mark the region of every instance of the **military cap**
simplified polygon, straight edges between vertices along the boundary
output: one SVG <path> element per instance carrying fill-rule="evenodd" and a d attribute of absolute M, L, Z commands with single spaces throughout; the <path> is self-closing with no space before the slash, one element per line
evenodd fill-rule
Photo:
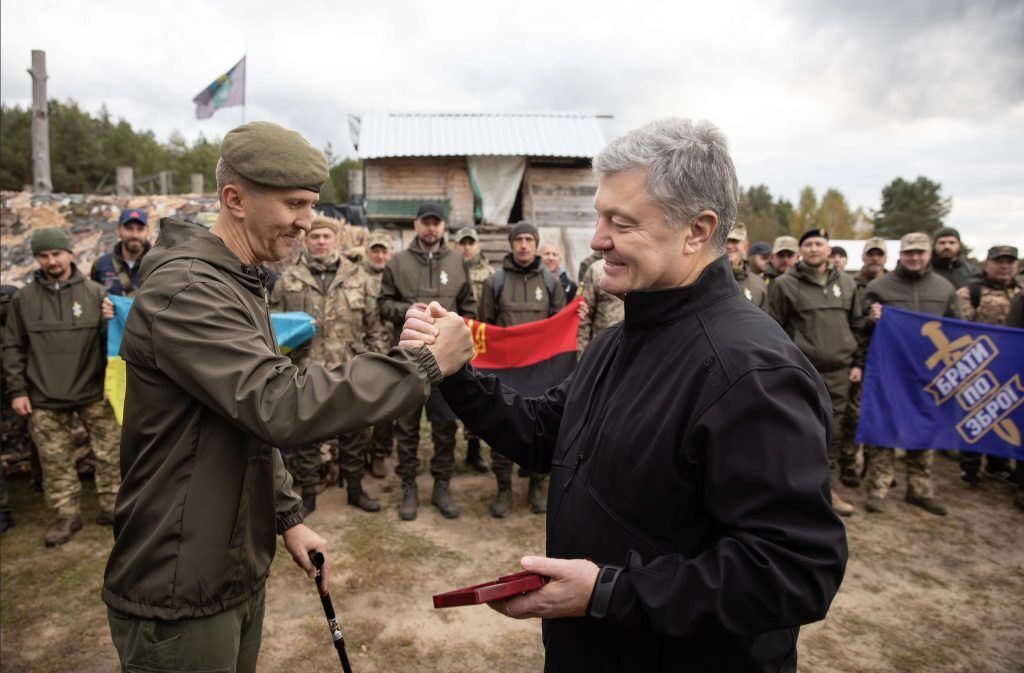
<path fill-rule="evenodd" d="M 807 239 L 814 238 L 823 238 L 828 241 L 829 237 L 827 230 L 823 228 L 813 228 L 804 232 L 799 239 L 799 244 L 802 245 Z"/>
<path fill-rule="evenodd" d="M 336 235 L 339 231 L 339 221 L 321 214 L 316 214 L 312 219 L 310 230 L 311 231 L 316 229 L 325 228 L 332 230 Z"/>
<path fill-rule="evenodd" d="M 931 248 L 931 241 L 927 234 L 919 232 L 905 234 L 901 239 L 900 244 L 900 251 L 929 251 Z"/>
<path fill-rule="evenodd" d="M 747 240 L 747 230 L 745 224 L 741 223 L 735 223 L 730 229 L 727 235 L 727 240 L 743 241 Z"/>
<path fill-rule="evenodd" d="M 753 244 L 748 251 L 750 255 L 757 254 L 768 256 L 772 251 L 772 246 L 768 243 L 764 241 L 758 241 Z"/>
<path fill-rule="evenodd" d="M 841 246 L 832 246 L 830 255 L 838 255 L 844 258 L 848 258 L 848 254 L 845 248 Z"/>
<path fill-rule="evenodd" d="M 795 237 L 789 236 L 781 236 L 776 238 L 773 244 L 772 253 L 775 254 L 785 251 L 795 253 L 799 253 L 799 245 Z"/>
<path fill-rule="evenodd" d="M 1000 258 L 1008 257 L 1016 260 L 1018 257 L 1018 248 L 1011 246 L 1003 245 L 1001 246 L 994 246 L 989 249 L 986 260 L 992 260 Z"/>
<path fill-rule="evenodd" d="M 279 188 L 303 189 L 319 193 L 329 174 L 329 167 L 324 153 L 310 145 L 299 133 L 266 121 L 254 121 L 237 127 L 226 134 L 220 148 L 220 157 L 237 173 L 257 184 Z"/>
<path fill-rule="evenodd" d="M 381 229 L 377 229 L 369 234 L 367 247 L 372 248 L 376 246 L 381 246 L 390 249 L 393 247 L 393 237 L 385 230 Z"/>
<path fill-rule="evenodd" d="M 65 230 L 60 228 L 52 227 L 37 230 L 33 232 L 31 239 L 31 249 L 33 255 L 37 255 L 45 251 L 54 250 L 64 250 L 72 253 L 73 251 L 69 238 Z"/>
<path fill-rule="evenodd" d="M 460 242 L 466 238 L 470 238 L 475 242 L 479 240 L 479 237 L 474 227 L 463 227 L 456 232 L 455 241 Z"/>
<path fill-rule="evenodd" d="M 421 205 L 417 211 L 416 218 L 421 220 L 426 218 L 431 217 L 441 220 L 445 220 L 444 210 L 441 204 L 434 202 L 426 202 Z"/>
<path fill-rule="evenodd" d="M 866 240 L 863 250 L 865 253 L 874 250 L 879 250 L 885 254 L 887 251 L 886 240 L 881 237 L 873 237 Z"/>

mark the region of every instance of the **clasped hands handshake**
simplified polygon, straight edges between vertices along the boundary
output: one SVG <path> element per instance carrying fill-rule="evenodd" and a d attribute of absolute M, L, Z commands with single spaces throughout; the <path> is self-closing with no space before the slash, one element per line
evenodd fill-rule
<path fill-rule="evenodd" d="M 458 314 L 449 312 L 436 302 L 432 302 L 428 305 L 423 303 L 414 303 L 407 312 L 399 346 L 405 348 L 412 348 L 426 347 L 435 358 L 444 377 L 448 377 L 463 367 L 474 355 L 472 336 L 468 327 Z"/>

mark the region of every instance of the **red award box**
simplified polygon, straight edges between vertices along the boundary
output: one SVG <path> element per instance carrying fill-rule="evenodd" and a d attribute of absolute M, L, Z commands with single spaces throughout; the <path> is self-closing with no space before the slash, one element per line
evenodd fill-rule
<path fill-rule="evenodd" d="M 471 605 L 476 605 L 520 595 L 540 588 L 548 582 L 549 578 L 528 571 L 524 571 L 510 575 L 501 577 L 498 580 L 455 590 L 439 594 L 433 596 L 433 604 L 435 609 Z"/>

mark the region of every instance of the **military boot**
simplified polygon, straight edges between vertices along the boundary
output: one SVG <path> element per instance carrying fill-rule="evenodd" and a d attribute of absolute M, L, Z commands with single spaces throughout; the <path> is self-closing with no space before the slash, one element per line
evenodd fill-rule
<path fill-rule="evenodd" d="M 474 437 L 467 440 L 467 453 L 465 463 L 478 473 L 487 473 L 490 469 L 481 454 L 481 444 L 478 438 Z"/>
<path fill-rule="evenodd" d="M 908 493 L 905 497 L 905 502 L 909 504 L 920 508 L 936 516 L 946 516 L 948 512 L 946 507 L 933 498 L 914 496 Z"/>
<path fill-rule="evenodd" d="M 493 517 L 498 518 L 504 518 L 509 514 L 512 502 L 512 489 L 510 480 L 497 480 L 498 489 L 494 500 L 490 506 L 490 512 Z"/>
<path fill-rule="evenodd" d="M 361 487 L 361 482 L 353 482 L 350 480 L 348 486 L 348 504 L 359 508 L 368 512 L 376 512 L 380 510 L 380 506 L 379 502 L 371 498 Z"/>
<path fill-rule="evenodd" d="M 370 472 L 373 477 L 377 479 L 382 479 L 386 477 L 386 471 L 384 459 L 380 457 L 375 456 L 371 458 L 370 467 Z"/>
<path fill-rule="evenodd" d="M 302 500 L 301 513 L 304 519 L 316 509 L 316 503 L 317 495 L 314 487 L 306 487 L 302 489 Z"/>
<path fill-rule="evenodd" d="M 840 467 L 840 480 L 842 484 L 848 487 L 855 488 L 860 486 L 861 482 L 860 476 L 857 472 L 854 465 L 844 465 Z"/>
<path fill-rule="evenodd" d="M 54 547 L 66 543 L 74 533 L 82 529 L 82 522 L 79 515 L 74 517 L 63 517 L 59 519 L 54 527 L 47 531 L 44 537 L 44 543 L 46 547 Z"/>
<path fill-rule="evenodd" d="M 12 514 L 9 510 L 0 511 L 0 535 L 16 525 Z"/>
<path fill-rule="evenodd" d="M 403 482 L 402 486 L 403 490 L 403 494 L 399 509 L 399 515 L 401 520 L 408 521 L 414 520 L 417 516 L 418 500 L 418 490 L 415 482 Z"/>
<path fill-rule="evenodd" d="M 441 513 L 446 518 L 452 519 L 460 516 L 460 510 L 454 502 L 450 494 L 449 487 L 449 482 L 445 480 L 435 480 L 431 502 Z"/>
<path fill-rule="evenodd" d="M 854 506 L 851 504 L 845 501 L 833 491 L 831 496 L 833 509 L 838 515 L 848 517 L 854 513 Z"/>
<path fill-rule="evenodd" d="M 529 482 L 528 499 L 533 513 L 538 514 L 546 512 L 546 495 L 544 487 L 545 480 L 543 476 L 535 475 L 531 475 Z"/>

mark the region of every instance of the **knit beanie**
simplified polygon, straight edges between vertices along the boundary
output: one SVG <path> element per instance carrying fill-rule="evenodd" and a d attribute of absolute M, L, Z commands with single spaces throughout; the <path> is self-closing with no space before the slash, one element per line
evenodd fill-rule
<path fill-rule="evenodd" d="M 942 227 L 936 231 L 932 238 L 933 241 L 938 239 L 938 238 L 951 236 L 955 237 L 960 242 L 960 235 L 957 229 L 950 227 Z"/>
<path fill-rule="evenodd" d="M 533 236 L 534 240 L 539 244 L 540 240 L 539 231 L 535 226 L 527 222 L 519 222 L 511 228 L 509 235 L 509 242 L 513 243 L 516 237 L 523 234 L 527 234 Z"/>
<path fill-rule="evenodd" d="M 64 250 L 70 252 L 74 252 L 67 234 L 64 229 L 58 228 L 44 228 L 33 232 L 31 239 L 31 247 L 33 256 L 37 255 L 44 251 L 51 250 Z"/>

